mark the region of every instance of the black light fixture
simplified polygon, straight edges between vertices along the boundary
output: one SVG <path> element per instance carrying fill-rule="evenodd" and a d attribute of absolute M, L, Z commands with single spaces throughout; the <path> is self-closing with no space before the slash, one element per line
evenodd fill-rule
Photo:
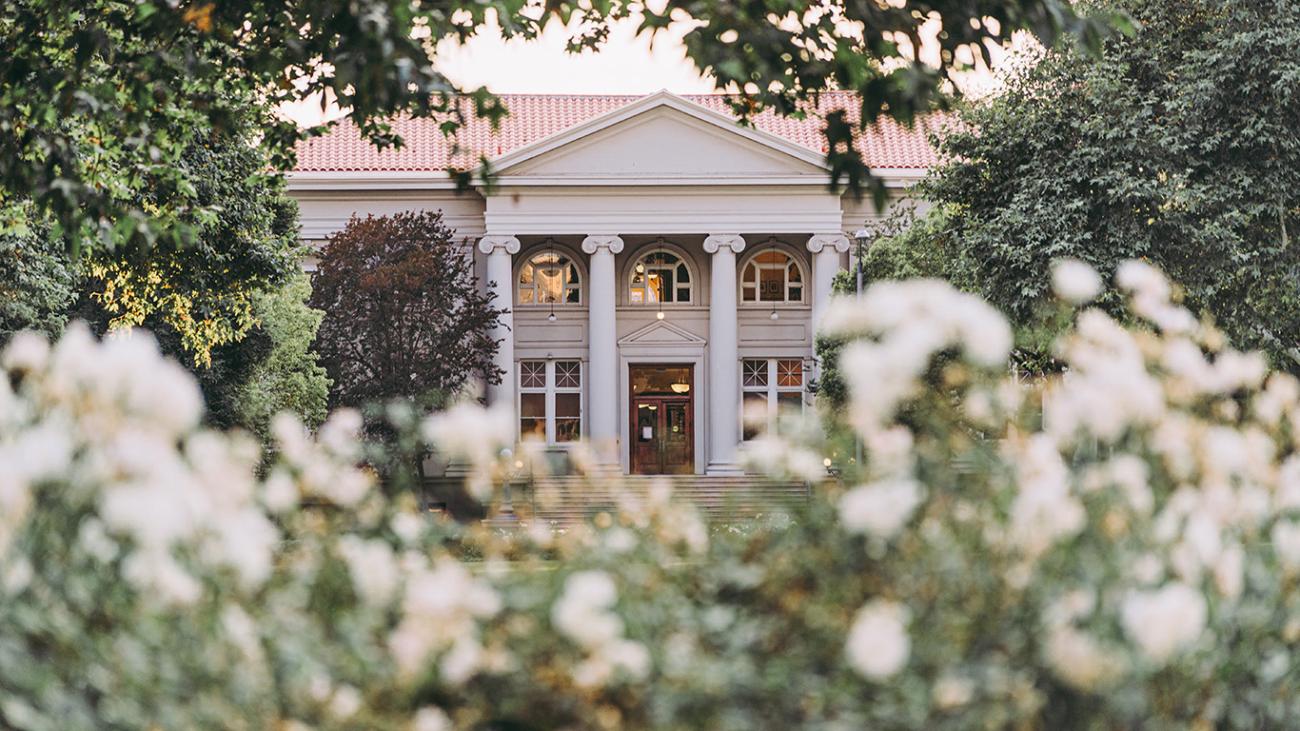
<path fill-rule="evenodd" d="M 559 264 L 559 259 L 556 254 L 554 246 L 555 242 L 553 238 L 547 238 L 549 258 L 546 264 L 542 268 L 543 272 L 552 277 L 562 276 L 562 268 Z M 549 298 L 550 310 L 547 318 L 549 322 L 554 322 L 558 319 L 555 310 L 555 302 L 556 298 L 554 295 Z M 562 282 L 561 287 L 561 294 L 564 288 Z"/>

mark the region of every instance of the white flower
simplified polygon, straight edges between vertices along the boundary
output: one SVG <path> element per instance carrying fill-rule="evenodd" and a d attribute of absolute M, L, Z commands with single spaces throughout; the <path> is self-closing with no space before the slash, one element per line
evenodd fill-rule
<path fill-rule="evenodd" d="M 897 534 L 909 520 L 921 500 L 921 487 L 914 479 L 893 479 L 857 487 L 844 494 L 839 503 L 839 516 L 846 529 L 854 533 L 864 533 L 872 537 L 886 540 Z"/>
<path fill-rule="evenodd" d="M 1278 522 L 1273 526 L 1270 536 L 1274 551 L 1280 564 L 1287 570 L 1291 572 L 1300 571 L 1300 524 L 1294 521 L 1287 520 Z"/>
<path fill-rule="evenodd" d="M 418 711 L 411 725 L 411 731 L 453 731 L 452 721 L 442 709 L 428 705 Z"/>
<path fill-rule="evenodd" d="M 1195 642 L 1205 630 L 1207 618 L 1207 605 L 1204 596 L 1186 584 L 1172 583 L 1158 589 L 1135 591 L 1126 596 L 1121 607 L 1121 621 L 1127 635 L 1149 659 L 1158 664 L 1163 664 Z"/>
<path fill-rule="evenodd" d="M 942 710 L 950 710 L 967 704 L 973 699 L 975 690 L 974 685 L 969 679 L 951 674 L 945 674 L 936 681 L 932 689 L 932 697 L 936 707 Z"/>
<path fill-rule="evenodd" d="M 45 368 L 50 352 L 50 346 L 44 336 L 32 331 L 22 331 L 12 336 L 0 357 L 0 366 L 7 370 L 15 372 L 39 371 Z"/>
<path fill-rule="evenodd" d="M 362 600 L 377 606 L 385 605 L 394 594 L 401 580 L 401 572 L 391 547 L 381 540 L 368 540 L 352 534 L 341 538 L 338 545 L 339 551 L 347 565 L 357 594 Z"/>
<path fill-rule="evenodd" d="M 1068 258 L 1055 260 L 1052 266 L 1052 287 L 1057 296 L 1068 303 L 1078 305 L 1092 300 L 1100 293 L 1102 286 L 1101 278 L 1091 266 L 1078 259 Z"/>
<path fill-rule="evenodd" d="M 1045 659 L 1055 675 L 1067 684 L 1083 692 L 1096 692 L 1112 685 L 1125 669 L 1123 657 L 1119 652 L 1105 648 L 1091 636 L 1067 624 L 1058 624 L 1050 626 L 1044 650 Z"/>
<path fill-rule="evenodd" d="M 432 415 L 423 424 L 423 435 L 437 451 L 451 458 L 465 460 L 478 471 L 490 468 L 496 461 L 502 449 L 512 444 L 514 439 L 514 423 L 510 408 L 497 405 L 486 409 L 467 402 L 463 402 L 444 412 Z"/>
<path fill-rule="evenodd" d="M 362 695 L 354 686 L 344 685 L 336 689 L 330 700 L 329 707 L 330 713 L 337 718 L 346 719 L 351 717 L 361 710 L 363 703 Z"/>
<path fill-rule="evenodd" d="M 1137 296 L 1163 301 L 1167 301 L 1171 293 L 1170 285 L 1162 272 L 1144 261 L 1136 260 L 1129 260 L 1120 264 L 1116 271 L 1116 283 L 1123 289 Z"/>
<path fill-rule="evenodd" d="M 883 680 L 899 672 L 905 666 L 910 654 L 910 641 L 907 631 L 907 610 L 902 605 L 884 600 L 872 600 L 857 612 L 846 642 L 846 653 L 850 666 L 861 675 L 869 680 Z"/>

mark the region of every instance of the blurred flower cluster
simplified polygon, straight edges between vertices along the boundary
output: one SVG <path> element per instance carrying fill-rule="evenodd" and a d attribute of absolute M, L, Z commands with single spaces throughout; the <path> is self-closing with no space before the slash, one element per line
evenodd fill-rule
<path fill-rule="evenodd" d="M 1233 351 L 1218 331 L 1176 304 L 1177 288 L 1141 262 L 1121 267 L 1116 283 L 1132 295 L 1131 322 L 1086 307 L 1101 281 L 1086 265 L 1066 261 L 1053 279 L 1076 324 L 1058 345 L 1066 375 L 1043 383 L 1021 384 L 1005 371 L 1011 332 L 997 311 L 938 282 L 888 283 L 836 303 L 825 322 L 849 343 L 842 358 L 852 397 L 845 420 L 762 438 L 752 464 L 816 481 L 807 508 L 783 521 L 713 527 L 662 488 L 625 496 L 586 525 L 558 533 L 536 525 L 510 533 L 434 520 L 411 495 L 386 495 L 365 465 L 357 414 L 339 411 L 314 435 L 288 415 L 275 420 L 272 458 L 246 436 L 205 430 L 195 384 L 139 333 L 99 342 L 77 329 L 52 346 L 32 334 L 16 337 L 0 356 L 0 724 L 22 729 L 272 728 L 277 729 L 818 729 L 1286 728 L 1300 718 L 1300 384 L 1253 354 Z M 475 495 L 487 501 L 509 467 L 498 463 L 511 437 L 508 417 L 463 405 L 414 426 L 434 447 L 468 464 Z M 617 477 L 593 477 L 599 489 L 618 495 Z"/>

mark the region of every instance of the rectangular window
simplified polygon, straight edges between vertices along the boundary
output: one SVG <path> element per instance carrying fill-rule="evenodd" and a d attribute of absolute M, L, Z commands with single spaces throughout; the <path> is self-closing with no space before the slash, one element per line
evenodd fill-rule
<path fill-rule="evenodd" d="M 804 368 L 802 359 L 747 359 L 742 362 L 743 439 L 752 439 L 762 433 L 775 430 L 782 412 L 802 412 L 804 405 Z"/>
<path fill-rule="evenodd" d="M 539 439 L 551 444 L 578 441 L 582 431 L 582 362 L 577 360 L 548 361 L 544 360 L 520 360 L 519 375 L 520 397 L 520 439 Z"/>

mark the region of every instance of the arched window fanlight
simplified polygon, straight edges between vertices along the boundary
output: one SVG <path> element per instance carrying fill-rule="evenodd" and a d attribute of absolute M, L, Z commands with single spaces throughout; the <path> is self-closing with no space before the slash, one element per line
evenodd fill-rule
<path fill-rule="evenodd" d="M 688 303 L 692 301 L 692 285 L 690 271 L 686 264 L 677 254 L 665 249 L 655 249 L 645 254 L 634 265 L 630 281 L 629 300 L 632 304 Z"/>
<path fill-rule="evenodd" d="M 741 275 L 741 302 L 752 303 L 803 303 L 804 285 L 803 273 L 798 263 L 792 256 L 777 248 L 769 248 L 760 251 L 749 259 Z"/>
<path fill-rule="evenodd" d="M 556 251 L 553 246 L 547 250 L 534 255 L 521 267 L 517 288 L 517 300 L 520 305 L 530 305 L 581 304 L 581 280 L 577 266 L 568 256 Z"/>

